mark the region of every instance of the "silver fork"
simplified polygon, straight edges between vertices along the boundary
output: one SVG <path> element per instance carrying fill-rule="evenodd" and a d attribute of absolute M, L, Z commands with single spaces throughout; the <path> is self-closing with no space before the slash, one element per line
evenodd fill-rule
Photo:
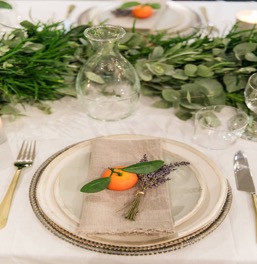
<path fill-rule="evenodd" d="M 32 165 L 35 157 L 35 149 L 36 145 L 35 141 L 23 141 L 22 145 L 16 160 L 13 165 L 17 167 L 17 169 L 14 175 L 11 183 L 0 205 L 0 229 L 4 227 L 5 227 L 6 224 L 8 219 L 9 212 L 11 205 L 13 197 L 21 172 L 22 168 L 28 167 Z"/>

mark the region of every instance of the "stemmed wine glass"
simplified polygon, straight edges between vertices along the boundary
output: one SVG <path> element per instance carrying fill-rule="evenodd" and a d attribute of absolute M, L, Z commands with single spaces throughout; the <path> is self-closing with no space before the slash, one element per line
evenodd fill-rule
<path fill-rule="evenodd" d="M 246 87 L 244 93 L 245 98 L 245 102 L 248 108 L 253 112 L 251 116 L 250 120 L 246 133 L 246 137 L 255 141 L 257 141 L 257 73 L 252 74 L 249 79 Z"/>

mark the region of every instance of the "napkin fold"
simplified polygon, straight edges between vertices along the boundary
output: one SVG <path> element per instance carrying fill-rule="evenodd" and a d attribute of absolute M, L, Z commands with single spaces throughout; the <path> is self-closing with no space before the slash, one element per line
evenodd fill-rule
<path fill-rule="evenodd" d="M 167 184 L 163 184 L 156 188 L 147 190 L 141 202 L 138 214 L 135 221 L 128 220 L 124 218 L 124 205 L 133 200 L 137 187 L 124 191 L 120 191 L 104 190 L 100 192 L 91 194 L 85 194 L 80 224 L 78 228 L 78 234 L 81 236 L 100 235 L 98 234 L 107 235 L 105 234 L 115 235 L 136 234 L 167 235 L 174 234 L 175 232 L 171 210 L 171 203 Z M 94 179 L 99 178 L 105 169 L 109 167 L 122 166 L 126 166 L 134 164 L 138 162 L 142 159 L 145 153 L 150 160 L 162 159 L 162 154 L 161 141 L 158 139 L 134 140 L 125 140 L 97 139 L 92 142 L 91 151 L 91 157 L 88 182 Z"/>

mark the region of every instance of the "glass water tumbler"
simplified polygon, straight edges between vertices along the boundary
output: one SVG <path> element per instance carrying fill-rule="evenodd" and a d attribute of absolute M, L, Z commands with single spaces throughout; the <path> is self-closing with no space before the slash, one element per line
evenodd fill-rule
<path fill-rule="evenodd" d="M 84 33 L 86 37 L 90 42 L 94 50 L 94 54 L 89 58 L 79 71 L 76 82 L 76 87 L 77 95 L 82 104 L 83 107 L 89 116 L 96 119 L 109 121 L 120 120 L 130 115 L 134 110 L 139 98 L 140 84 L 137 74 L 134 68 L 120 53 L 118 49 L 118 41 L 125 35 L 125 31 L 122 27 L 107 25 L 95 26 L 86 29 Z"/>

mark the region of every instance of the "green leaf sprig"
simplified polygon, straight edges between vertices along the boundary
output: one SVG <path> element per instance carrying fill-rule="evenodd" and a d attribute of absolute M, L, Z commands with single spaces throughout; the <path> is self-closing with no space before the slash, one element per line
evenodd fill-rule
<path fill-rule="evenodd" d="M 121 9 L 127 9 L 137 6 L 142 5 L 146 5 L 150 6 L 154 9 L 160 9 L 161 6 L 160 3 L 142 3 L 134 1 L 130 1 L 132 2 L 127 2 L 123 4 L 118 8 Z"/>
<path fill-rule="evenodd" d="M 159 169 L 163 166 L 164 162 L 165 161 L 159 160 L 153 160 L 155 161 L 150 161 L 138 163 L 119 169 L 126 172 L 128 172 L 138 174 L 146 174 L 157 171 Z M 111 180 L 111 177 L 113 173 L 117 173 L 119 177 L 120 176 L 121 176 L 119 172 L 115 171 L 115 168 L 108 168 L 112 171 L 109 177 L 96 179 L 84 185 L 80 190 L 81 192 L 88 193 L 92 193 L 99 192 L 107 188 Z"/>
<path fill-rule="evenodd" d="M 12 6 L 8 3 L 4 1 L 0 1 L 0 9 L 12 9 Z"/>

